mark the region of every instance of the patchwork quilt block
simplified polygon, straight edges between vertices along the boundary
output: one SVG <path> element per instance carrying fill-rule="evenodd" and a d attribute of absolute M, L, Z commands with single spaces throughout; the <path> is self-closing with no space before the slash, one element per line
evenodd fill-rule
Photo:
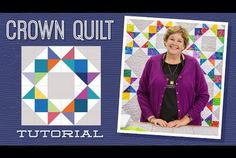
<path fill-rule="evenodd" d="M 22 125 L 101 125 L 101 58 L 100 60 L 101 52 L 101 48 L 97 46 L 22 46 L 22 75 L 21 73 L 22 90 L 21 121 Z"/>

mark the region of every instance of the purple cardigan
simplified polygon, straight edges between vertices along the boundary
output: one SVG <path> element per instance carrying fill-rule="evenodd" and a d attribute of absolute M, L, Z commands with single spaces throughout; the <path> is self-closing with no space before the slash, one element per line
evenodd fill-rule
<path fill-rule="evenodd" d="M 201 125 L 201 118 L 200 114 L 206 105 L 208 101 L 209 97 L 207 84 L 205 80 L 203 72 L 199 64 L 196 59 L 188 55 L 184 55 L 185 59 L 185 64 L 183 68 L 176 81 L 176 91 L 177 101 L 178 115 L 178 119 L 180 119 L 187 114 L 193 119 L 189 124 L 194 125 Z M 141 121 L 147 121 L 147 118 L 153 115 L 157 118 L 159 118 L 161 109 L 162 102 L 168 79 L 164 73 L 162 68 L 162 64 L 163 54 L 159 54 L 150 58 L 147 62 L 144 69 L 139 83 L 139 87 L 137 91 L 138 100 L 141 110 Z"/>

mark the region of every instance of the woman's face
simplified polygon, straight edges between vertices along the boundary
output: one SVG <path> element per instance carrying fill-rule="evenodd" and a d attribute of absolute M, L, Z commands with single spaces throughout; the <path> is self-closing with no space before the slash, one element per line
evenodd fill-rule
<path fill-rule="evenodd" d="M 179 54 L 183 51 L 185 46 L 184 45 L 184 40 L 182 36 L 181 37 L 181 33 L 175 33 L 170 35 L 165 43 L 166 49 L 167 47 L 167 52 L 174 55 Z"/>

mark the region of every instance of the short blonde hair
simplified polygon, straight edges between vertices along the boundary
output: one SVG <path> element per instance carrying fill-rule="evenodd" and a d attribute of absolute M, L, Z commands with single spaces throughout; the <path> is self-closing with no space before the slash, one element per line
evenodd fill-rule
<path fill-rule="evenodd" d="M 185 48 L 188 46 L 189 42 L 189 35 L 187 30 L 181 26 L 172 26 L 174 27 L 169 27 L 164 35 L 164 42 L 168 42 L 167 41 L 170 35 L 177 33 L 180 33 L 182 37 L 184 40 L 184 44 Z"/>

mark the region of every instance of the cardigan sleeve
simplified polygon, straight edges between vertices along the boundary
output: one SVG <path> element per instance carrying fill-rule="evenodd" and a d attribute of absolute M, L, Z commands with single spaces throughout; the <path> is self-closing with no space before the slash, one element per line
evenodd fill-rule
<path fill-rule="evenodd" d="M 153 112 L 152 112 L 149 100 L 149 96 L 150 96 L 148 88 L 149 86 L 149 79 L 152 62 L 151 64 L 151 57 L 146 63 L 142 74 L 139 83 L 139 87 L 137 91 L 137 96 L 139 104 L 141 109 L 142 115 L 146 120 L 151 116 L 153 115 Z"/>
<path fill-rule="evenodd" d="M 196 71 L 195 90 L 195 99 L 194 104 L 190 110 L 188 111 L 188 115 L 194 120 L 196 116 L 200 116 L 199 115 L 204 108 L 207 104 L 209 99 L 208 87 L 205 79 L 203 71 L 200 66 L 198 62 L 196 60 L 195 63 Z"/>

